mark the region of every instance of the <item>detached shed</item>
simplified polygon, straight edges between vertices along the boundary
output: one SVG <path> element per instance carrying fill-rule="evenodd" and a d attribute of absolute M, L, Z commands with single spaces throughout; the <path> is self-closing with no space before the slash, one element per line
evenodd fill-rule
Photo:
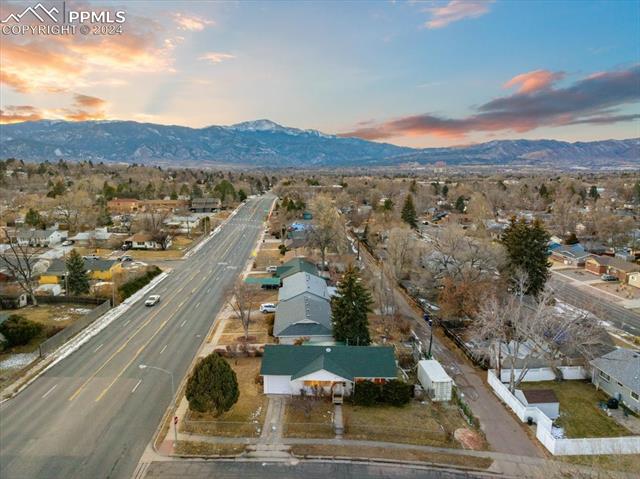
<path fill-rule="evenodd" d="M 453 381 L 437 360 L 431 360 L 421 360 L 418 364 L 418 380 L 429 396 L 432 401 L 447 401 L 451 400 Z"/>
<path fill-rule="evenodd" d="M 554 391 L 550 389 L 531 389 L 527 390 L 516 390 L 516 396 L 524 406 L 536 407 L 542 411 L 546 416 L 553 420 L 559 417 L 559 402 Z"/>

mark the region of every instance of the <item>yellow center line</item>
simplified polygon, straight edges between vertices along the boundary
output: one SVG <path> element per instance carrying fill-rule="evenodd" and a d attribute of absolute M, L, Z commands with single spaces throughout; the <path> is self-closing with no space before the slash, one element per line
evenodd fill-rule
<path fill-rule="evenodd" d="M 91 380 L 95 378 L 108 364 L 118 354 L 154 319 L 163 311 L 171 305 L 171 300 L 183 290 L 177 290 L 167 300 L 164 306 L 159 309 L 154 313 L 115 351 L 108 358 L 92 375 L 88 377 L 86 381 L 69 397 L 69 401 L 73 400 L 78 396 Z M 189 278 L 193 279 L 197 273 L 197 272 Z"/>

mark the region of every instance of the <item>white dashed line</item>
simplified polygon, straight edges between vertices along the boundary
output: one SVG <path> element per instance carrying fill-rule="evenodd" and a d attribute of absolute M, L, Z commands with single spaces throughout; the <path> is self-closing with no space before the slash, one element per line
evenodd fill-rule
<path fill-rule="evenodd" d="M 185 320 L 181 323 L 180 328 L 181 328 L 186 324 L 187 320 Z"/>
<path fill-rule="evenodd" d="M 98 351 L 98 350 L 102 348 L 103 344 L 101 344 L 94 349 L 94 353 Z"/>
<path fill-rule="evenodd" d="M 57 384 L 55 385 L 48 390 L 42 397 L 43 399 L 47 397 L 57 386 Z"/>
<path fill-rule="evenodd" d="M 140 379 L 133 388 L 131 392 L 132 393 L 134 393 L 140 384 L 141 384 L 142 380 L 143 379 Z"/>
<path fill-rule="evenodd" d="M 162 354 L 164 352 L 168 345 L 165 345 L 161 350 L 159 354 Z"/>
<path fill-rule="evenodd" d="M 200 302 L 198 302 L 195 307 L 196 310 L 200 305 Z"/>

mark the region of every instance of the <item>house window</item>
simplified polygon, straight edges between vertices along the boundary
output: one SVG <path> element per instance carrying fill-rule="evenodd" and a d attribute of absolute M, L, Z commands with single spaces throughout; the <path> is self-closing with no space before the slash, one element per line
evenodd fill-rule
<path fill-rule="evenodd" d="M 631 394 L 631 396 L 634 400 L 639 401 L 640 401 L 640 397 L 639 397 L 638 393 L 636 393 L 632 391 Z"/>
<path fill-rule="evenodd" d="M 608 382 L 610 381 L 610 376 L 602 371 L 599 371 L 599 377 Z"/>

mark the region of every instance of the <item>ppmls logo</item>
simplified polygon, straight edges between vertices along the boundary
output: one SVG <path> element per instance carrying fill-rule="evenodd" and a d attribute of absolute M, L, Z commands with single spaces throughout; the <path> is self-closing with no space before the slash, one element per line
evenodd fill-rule
<path fill-rule="evenodd" d="M 57 16 L 60 12 L 55 6 L 50 9 L 48 9 L 39 3 L 32 7 L 30 6 L 24 9 L 21 13 L 17 14 L 13 13 L 8 15 L 7 18 L 3 19 L 0 23 L 7 23 L 11 22 L 20 23 L 24 16 L 28 16 L 28 18 L 34 17 L 42 23 L 46 21 L 50 20 L 56 23 L 59 21 Z"/>
<path fill-rule="evenodd" d="M 0 32 L 4 35 L 72 35 L 78 33 L 82 35 L 119 35 L 123 33 L 122 25 L 126 22 L 126 12 L 121 10 L 83 10 L 67 9 L 66 2 L 57 2 L 58 6 L 45 7 L 42 3 L 38 3 L 34 6 L 29 6 L 19 13 L 15 12 L 8 15 L 0 21 Z"/>

